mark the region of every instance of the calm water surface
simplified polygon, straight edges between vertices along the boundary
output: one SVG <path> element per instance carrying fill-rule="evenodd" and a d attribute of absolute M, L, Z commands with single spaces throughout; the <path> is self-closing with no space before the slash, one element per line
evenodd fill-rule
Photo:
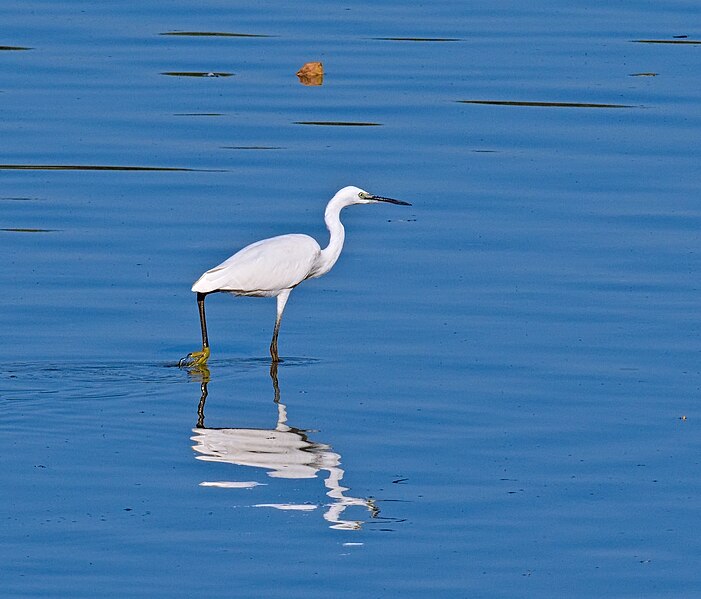
<path fill-rule="evenodd" d="M 577 9 L 553 2 L 336 3 L 141 2 L 137 4 L 33 1 L 5 3 L 0 51 L 0 252 L 0 338 L 5 349 L 0 384 L 1 561 L 4 596 L 216 596 L 371 597 L 435 595 L 449 597 L 689 597 L 701 589 L 700 340 L 701 17 L 695 2 L 592 4 Z M 306 232 L 326 243 L 322 209 L 333 192 L 348 184 L 412 202 L 414 207 L 358 206 L 344 211 L 348 242 L 333 272 L 294 290 L 279 339 L 284 362 L 271 374 L 267 348 L 275 314 L 273 300 L 211 296 L 208 311 L 213 355 L 208 373 L 186 373 L 175 365 L 199 340 L 199 326 L 191 283 L 198 275 L 250 241 L 281 233 Z M 323 85 L 305 87 L 294 74 L 308 60 L 325 63 Z"/>

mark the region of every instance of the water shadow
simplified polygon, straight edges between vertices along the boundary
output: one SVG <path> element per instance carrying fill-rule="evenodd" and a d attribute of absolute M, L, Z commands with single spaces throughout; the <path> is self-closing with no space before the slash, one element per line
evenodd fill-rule
<path fill-rule="evenodd" d="M 25 233 L 46 233 L 59 231 L 55 229 L 27 228 L 0 228 L 0 231 L 6 232 Z"/>
<path fill-rule="evenodd" d="M 33 170 L 70 171 L 125 171 L 148 172 L 226 172 L 222 169 L 204 169 L 180 167 L 159 167 L 137 166 L 105 165 L 59 165 L 41 164 L 37 165 L 31 164 L 0 164 L 0 170 Z"/>
<path fill-rule="evenodd" d="M 279 146 L 221 146 L 220 149 L 243 150 L 281 150 L 286 148 Z"/>
<path fill-rule="evenodd" d="M 214 37 L 237 38 L 267 38 L 278 37 L 274 35 L 232 32 L 218 32 L 196 31 L 179 31 L 171 31 L 159 33 L 159 35 L 164 36 L 198 37 Z"/>
<path fill-rule="evenodd" d="M 611 109 L 630 108 L 634 108 L 637 106 L 622 104 L 591 103 L 577 102 L 559 102 L 537 101 L 517 101 L 495 100 L 457 100 L 456 102 L 464 104 L 526 107 L 550 107 L 573 108 L 606 108 Z"/>
<path fill-rule="evenodd" d="M 664 39 L 643 39 L 629 40 L 633 43 L 656 44 L 662 44 L 685 45 L 701 45 L 701 40 L 695 40 L 675 38 L 666 40 Z"/>
<path fill-rule="evenodd" d="M 161 72 L 162 75 L 177 77 L 194 77 L 209 78 L 230 77 L 235 74 L 228 72 L 201 72 L 197 71 L 189 72 L 191 71 L 182 72 L 174 71 L 172 72 Z"/>
<path fill-rule="evenodd" d="M 294 124 L 304 125 L 321 126 L 331 126 L 354 127 L 382 126 L 382 123 L 370 122 L 363 122 L 341 121 L 295 121 Z"/>
<path fill-rule="evenodd" d="M 192 431 L 195 451 L 199 460 L 265 469 L 268 477 L 282 479 L 304 479 L 317 478 L 318 473 L 326 472 L 324 484 L 332 501 L 324 506 L 323 517 L 333 529 L 359 530 L 366 521 L 345 519 L 341 516 L 348 507 L 357 506 L 367 509 L 371 518 L 378 518 L 379 510 L 372 498 L 358 498 L 345 495 L 350 490 L 340 484 L 345 472 L 340 466 L 342 457 L 329 445 L 311 440 L 308 435 L 309 431 L 288 425 L 287 406 L 281 402 L 277 363 L 270 366 L 270 376 L 273 388 L 273 402 L 276 409 L 275 425 L 270 428 L 229 428 L 205 426 L 205 407 L 208 396 L 209 371 L 206 366 L 190 370 L 190 375 L 201 380 L 197 425 Z M 312 511 L 320 507 L 312 503 L 289 503 L 260 503 L 253 506 L 274 508 L 280 510 Z M 254 488 L 262 483 L 252 481 L 203 481 L 200 486 L 227 488 Z"/>
<path fill-rule="evenodd" d="M 460 38 L 445 38 L 415 37 L 375 37 L 373 38 L 368 38 L 377 41 L 385 41 L 408 42 L 431 42 L 436 43 L 451 42 L 455 42 L 464 41 Z"/>

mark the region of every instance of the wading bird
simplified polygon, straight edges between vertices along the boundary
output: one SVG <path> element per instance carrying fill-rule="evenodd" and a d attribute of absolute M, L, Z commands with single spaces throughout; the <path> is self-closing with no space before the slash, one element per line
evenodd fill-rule
<path fill-rule="evenodd" d="M 383 202 L 401 205 L 412 205 L 407 202 L 374 195 L 351 185 L 337 192 L 327 205 L 325 212 L 325 222 L 330 234 L 329 245 L 322 250 L 313 237 L 302 234 L 288 234 L 261 240 L 245 247 L 219 265 L 204 273 L 192 286 L 192 291 L 196 293 L 202 336 L 202 351 L 191 352 L 180 364 L 187 367 L 199 367 L 205 365 L 210 355 L 205 313 L 205 298 L 209 293 L 224 292 L 242 296 L 277 297 L 277 313 L 270 350 L 273 363 L 279 362 L 277 341 L 281 320 L 286 303 L 292 289 L 305 280 L 322 276 L 332 268 L 338 259 L 344 243 L 345 231 L 340 219 L 340 210 L 354 204 L 369 204 Z"/>

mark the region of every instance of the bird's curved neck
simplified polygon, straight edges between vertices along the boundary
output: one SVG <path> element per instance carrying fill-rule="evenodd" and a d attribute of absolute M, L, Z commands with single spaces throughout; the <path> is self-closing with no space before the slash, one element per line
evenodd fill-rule
<path fill-rule="evenodd" d="M 321 252 L 319 265 L 314 276 L 320 276 L 328 272 L 334 265 L 338 259 L 342 250 L 345 238 L 345 230 L 340 220 L 340 211 L 346 205 L 342 203 L 333 201 L 328 204 L 325 213 L 325 222 L 330 234 L 329 243 Z"/>

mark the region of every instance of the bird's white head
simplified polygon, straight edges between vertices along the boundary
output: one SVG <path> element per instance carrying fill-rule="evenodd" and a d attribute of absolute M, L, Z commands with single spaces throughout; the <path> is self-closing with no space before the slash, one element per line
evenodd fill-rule
<path fill-rule="evenodd" d="M 410 203 L 390 198 L 374 195 L 355 186 L 347 186 L 338 191 L 332 200 L 337 202 L 344 206 L 355 204 L 368 204 L 382 202 L 390 203 L 400 205 L 411 205 Z"/>
<path fill-rule="evenodd" d="M 312 276 L 321 276 L 330 270 L 338 259 L 343 246 L 345 233 L 339 217 L 342 209 L 353 204 L 366 204 L 384 202 L 401 205 L 412 205 L 406 202 L 374 195 L 354 186 L 348 186 L 339 190 L 329 202 L 325 211 L 325 222 L 330 233 L 330 238 L 328 246 L 322 250 L 318 263 L 313 270 Z"/>

